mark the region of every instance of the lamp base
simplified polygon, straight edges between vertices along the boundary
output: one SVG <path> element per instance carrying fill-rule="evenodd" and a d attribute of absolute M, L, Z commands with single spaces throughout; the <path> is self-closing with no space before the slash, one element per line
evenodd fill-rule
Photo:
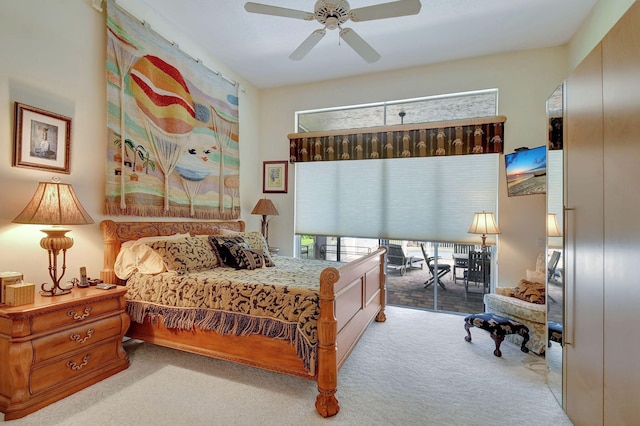
<path fill-rule="evenodd" d="M 48 235 L 40 240 L 41 247 L 47 250 L 49 259 L 49 274 L 52 279 L 52 284 L 42 283 L 40 294 L 44 296 L 52 297 L 70 293 L 73 286 L 66 288 L 62 288 L 60 284 L 66 270 L 66 250 L 73 246 L 73 239 L 64 235 L 70 230 L 58 228 L 41 230 Z M 62 250 L 62 266 L 60 275 L 58 275 L 58 255 Z"/>
<path fill-rule="evenodd" d="M 50 290 L 48 290 L 43 289 L 39 292 L 41 296 L 50 297 L 57 296 L 71 293 L 71 289 L 64 289 L 57 287 L 54 288 Z M 43 283 L 43 287 L 45 284 L 47 283 Z"/>

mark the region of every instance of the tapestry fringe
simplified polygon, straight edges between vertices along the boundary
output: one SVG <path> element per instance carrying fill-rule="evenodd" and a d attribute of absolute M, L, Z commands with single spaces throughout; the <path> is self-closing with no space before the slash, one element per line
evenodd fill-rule
<path fill-rule="evenodd" d="M 136 301 L 127 301 L 127 311 L 132 321 L 142 324 L 147 316 L 154 325 L 161 318 L 163 325 L 169 329 L 192 330 L 194 326 L 204 330 L 213 331 L 223 335 L 247 336 L 252 334 L 256 334 L 285 341 L 295 346 L 297 355 L 303 362 L 305 369 L 315 377 L 317 353 L 317 345 L 311 343 L 298 329 L 296 323 L 286 323 L 273 318 L 252 316 L 245 314 L 209 309 L 171 307 Z"/>
<path fill-rule="evenodd" d="M 178 218 L 185 217 L 201 220 L 237 220 L 240 216 L 240 211 L 239 206 L 233 209 L 227 208 L 222 214 L 217 208 L 213 209 L 202 210 L 196 207 L 194 216 L 189 214 L 190 207 L 181 207 L 171 206 L 168 212 L 161 206 L 150 206 L 130 204 L 123 210 L 120 206 L 119 201 L 106 200 L 104 204 L 103 213 L 109 216 L 117 216 L 121 215 L 128 216 L 157 217 L 174 217 Z"/>

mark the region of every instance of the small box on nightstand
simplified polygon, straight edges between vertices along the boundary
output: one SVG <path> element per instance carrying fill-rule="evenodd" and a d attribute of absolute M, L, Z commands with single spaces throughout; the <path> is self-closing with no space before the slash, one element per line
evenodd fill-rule
<path fill-rule="evenodd" d="M 10 272 L 0 272 L 0 304 L 5 303 L 6 290 L 6 286 L 9 285 L 21 283 L 23 279 L 23 275 L 18 272 Z"/>
<path fill-rule="evenodd" d="M 6 286 L 5 304 L 12 306 L 15 306 L 33 303 L 35 298 L 35 283 L 19 283 L 17 284 L 11 284 Z"/>

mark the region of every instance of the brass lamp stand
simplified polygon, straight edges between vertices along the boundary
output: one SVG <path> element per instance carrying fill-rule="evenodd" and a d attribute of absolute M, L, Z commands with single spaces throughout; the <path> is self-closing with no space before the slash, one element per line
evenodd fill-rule
<path fill-rule="evenodd" d="M 66 288 L 61 288 L 60 282 L 66 271 L 66 251 L 73 246 L 73 239 L 64 235 L 70 230 L 63 228 L 59 228 L 55 225 L 77 225 L 94 223 L 93 220 L 81 205 L 71 185 L 59 183 L 59 179 L 55 178 L 50 182 L 40 182 L 38 187 L 30 202 L 25 208 L 13 221 L 14 223 L 33 224 L 43 224 L 54 225 L 54 227 L 40 230 L 48 235 L 40 240 L 40 246 L 48 251 L 49 263 L 49 275 L 52 280 L 52 284 L 42 283 L 40 294 L 44 296 L 55 296 L 70 293 L 73 286 Z M 58 274 L 58 256 L 62 250 L 62 263 L 60 276 Z"/>
<path fill-rule="evenodd" d="M 55 296 L 70 293 L 72 288 L 62 288 L 59 284 L 66 271 L 66 250 L 72 247 L 74 242 L 72 238 L 65 236 L 69 229 L 61 229 L 53 228 L 40 230 L 48 235 L 40 240 L 40 246 L 44 249 L 48 251 L 49 257 L 49 274 L 53 282 L 51 288 L 46 288 L 49 287 L 47 283 L 42 283 L 41 288 L 41 294 L 47 296 Z M 60 275 L 58 277 L 58 263 L 57 261 L 60 251 L 62 251 L 62 266 Z"/>

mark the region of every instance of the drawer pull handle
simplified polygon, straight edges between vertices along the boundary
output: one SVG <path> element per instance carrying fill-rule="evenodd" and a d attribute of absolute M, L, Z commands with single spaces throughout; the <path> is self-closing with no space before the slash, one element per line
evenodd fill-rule
<path fill-rule="evenodd" d="M 78 364 L 76 364 L 73 360 L 68 362 L 67 365 L 69 368 L 76 371 L 81 369 L 85 366 L 86 366 L 90 357 L 90 354 L 88 354 L 83 357 L 82 363 Z"/>
<path fill-rule="evenodd" d="M 92 329 L 87 330 L 86 336 L 83 338 L 78 334 L 75 333 L 70 335 L 70 340 L 75 341 L 80 344 L 84 343 L 91 338 L 94 332 L 94 329 L 90 328 Z"/>
<path fill-rule="evenodd" d="M 74 320 L 79 321 L 86 319 L 89 316 L 92 309 L 91 306 L 88 306 L 84 309 L 83 314 L 77 314 L 75 310 L 72 310 L 68 312 L 68 316 L 73 318 Z"/>

